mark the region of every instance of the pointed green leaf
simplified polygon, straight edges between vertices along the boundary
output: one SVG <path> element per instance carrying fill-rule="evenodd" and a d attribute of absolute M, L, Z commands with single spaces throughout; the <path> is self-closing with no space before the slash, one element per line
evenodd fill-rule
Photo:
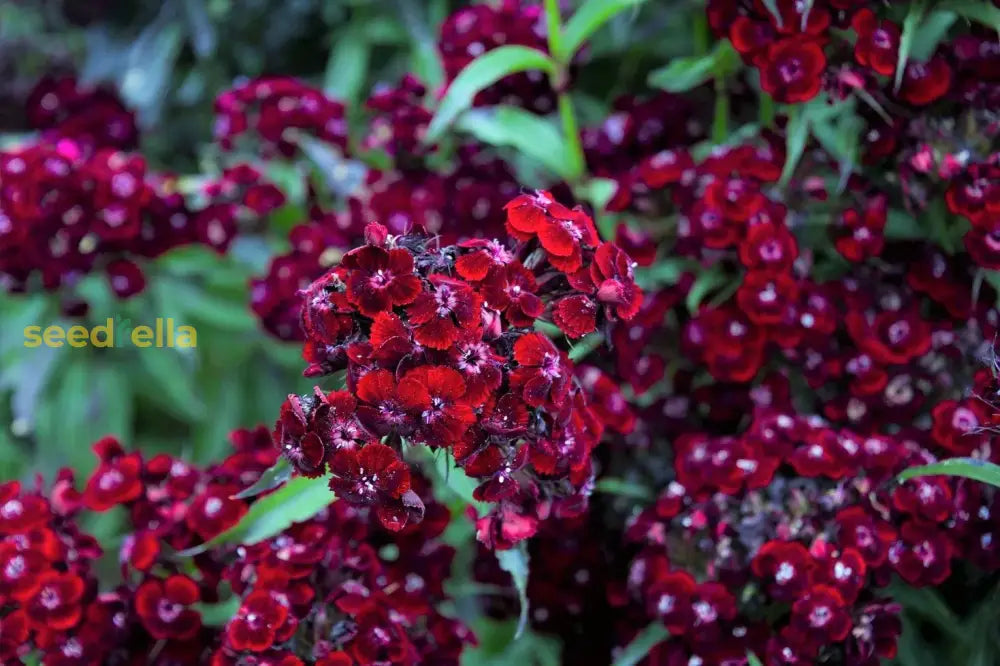
<path fill-rule="evenodd" d="M 641 5 L 645 0 L 588 0 L 577 9 L 565 24 L 559 50 L 554 56 L 561 62 L 566 63 L 571 61 L 576 53 L 587 39 L 620 12 Z"/>
<path fill-rule="evenodd" d="M 623 651 L 613 663 L 613 666 L 635 666 L 658 644 L 669 638 L 670 634 L 661 622 L 653 622 L 644 629 L 627 645 Z"/>
<path fill-rule="evenodd" d="M 292 468 L 286 457 L 281 457 L 273 466 L 263 472 L 258 480 L 252 485 L 233 496 L 234 498 L 243 499 L 256 496 L 262 494 L 279 486 L 290 478 L 292 474 Z"/>
<path fill-rule="evenodd" d="M 550 120 L 516 107 L 498 106 L 493 108 L 473 109 L 461 115 L 456 124 L 457 128 L 471 134 L 484 143 L 495 146 L 510 146 L 541 163 L 553 174 L 564 180 L 573 181 L 583 173 L 584 165 L 580 160 L 572 159 L 560 130 Z"/>
<path fill-rule="evenodd" d="M 195 555 L 217 546 L 232 544 L 253 545 L 277 535 L 295 523 L 308 520 L 325 508 L 337 498 L 329 488 L 327 477 L 312 478 L 295 477 L 275 492 L 255 502 L 238 524 L 202 544 L 178 553 L 181 557 Z"/>
<path fill-rule="evenodd" d="M 729 42 L 724 40 L 717 43 L 712 52 L 706 55 L 675 58 L 669 64 L 650 73 L 648 80 L 649 85 L 672 92 L 684 92 L 697 87 L 717 76 L 724 76 L 738 68 L 740 61 L 738 55 Z"/>
<path fill-rule="evenodd" d="M 926 0 L 915 0 L 910 6 L 904 19 L 898 54 L 897 64 L 894 81 L 894 89 L 897 93 L 902 82 L 906 66 L 926 9 Z"/>
<path fill-rule="evenodd" d="M 901 482 L 921 476 L 946 475 L 968 478 L 995 486 L 1000 486 L 1000 465 L 974 458 L 956 458 L 921 466 L 912 467 L 902 472 L 897 478 Z"/>
<path fill-rule="evenodd" d="M 529 70 L 540 70 L 549 76 L 555 72 L 555 63 L 549 56 L 540 50 L 518 45 L 507 45 L 485 52 L 468 64 L 455 78 L 450 84 L 426 132 L 425 142 L 430 143 L 437 141 L 448 127 L 453 123 L 460 113 L 470 107 L 475 96 L 478 92 L 508 75 Z"/>
<path fill-rule="evenodd" d="M 529 556 L 526 545 L 523 540 L 511 549 L 495 551 L 496 557 L 501 568 L 511 574 L 513 580 L 519 596 L 520 610 L 518 625 L 514 638 L 515 640 L 523 634 L 528 625 L 529 609 L 529 600 L 527 594 L 527 588 L 529 573 Z"/>

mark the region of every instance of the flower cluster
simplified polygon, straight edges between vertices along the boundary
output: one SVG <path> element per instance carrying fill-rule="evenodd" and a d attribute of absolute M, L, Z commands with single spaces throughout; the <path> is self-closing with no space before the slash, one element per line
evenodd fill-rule
<path fill-rule="evenodd" d="M 41 286 L 50 290 L 76 282 L 82 275 L 99 268 L 107 273 L 111 287 L 120 298 L 130 296 L 144 289 L 145 281 L 135 258 L 155 256 L 170 248 L 194 240 L 189 211 L 172 178 L 148 173 L 143 157 L 109 148 L 89 151 L 86 145 L 66 137 L 56 141 L 42 140 L 0 153 L 0 284 L 10 291 L 24 291 L 32 285 L 33 276 L 40 275 Z"/>
<path fill-rule="evenodd" d="M 347 144 L 347 125 L 344 115 L 345 110 L 343 104 L 326 96 L 320 91 L 292 78 L 286 77 L 265 77 L 256 79 L 222 93 L 216 100 L 215 138 L 224 149 L 232 149 L 237 141 L 251 131 L 262 153 L 292 156 L 297 147 L 294 129 L 345 149 Z"/>
<path fill-rule="evenodd" d="M 427 520 L 391 538 L 372 524 L 366 511 L 340 502 L 249 547 L 212 543 L 191 561 L 176 552 L 211 539 L 239 522 L 254 500 L 233 498 L 277 459 L 266 428 L 233 432 L 234 452 L 222 462 L 203 469 L 162 454 L 145 460 L 139 452 L 126 452 L 115 439 L 106 438 L 93 445 L 100 462 L 80 492 L 69 469 L 60 471 L 48 492 L 7 481 L 0 489 L 0 661 L 17 665 L 34 650 L 45 665 L 66 666 L 103 663 L 193 664 L 261 664 L 343 666 L 366 664 L 455 664 L 463 645 L 475 641 L 468 629 L 437 611 L 454 552 L 436 540 L 447 524 L 448 510 L 431 500 L 425 480 L 415 472 L 411 481 L 427 507 Z M 97 566 L 105 547 L 78 526 L 86 512 L 102 512 L 121 506 L 128 516 L 129 529 L 118 554 L 120 573 L 110 587 Z M 216 606 L 235 608 L 231 617 L 212 621 L 208 612 Z M 392 543 L 396 556 L 385 560 L 378 549 Z"/>
<path fill-rule="evenodd" d="M 476 520 L 479 540 L 503 548 L 531 535 L 546 515 L 571 515 L 584 509 L 592 480 L 591 454 L 606 425 L 619 426 L 616 415 L 592 399 L 587 381 L 576 377 L 569 355 L 533 326 L 548 320 L 573 339 L 633 317 L 642 303 L 629 257 L 615 245 L 600 241 L 590 218 L 582 209 L 569 209 L 555 201 L 547 191 L 518 196 L 507 205 L 509 241 L 476 239 L 444 247 L 439 238 L 418 234 L 394 236 L 382 225 L 372 224 L 365 229 L 366 244 L 347 253 L 338 266 L 317 280 L 304 292 L 303 324 L 308 376 L 345 370 L 349 390 L 288 397 L 274 431 L 276 445 L 302 475 L 319 476 L 329 471 L 331 488 L 344 500 L 373 507 L 385 527 L 396 530 L 421 517 L 423 508 L 410 487 L 410 474 L 397 449 L 404 443 L 426 446 L 452 458 L 470 476 L 478 480 L 476 499 L 494 504 L 489 514 Z"/>

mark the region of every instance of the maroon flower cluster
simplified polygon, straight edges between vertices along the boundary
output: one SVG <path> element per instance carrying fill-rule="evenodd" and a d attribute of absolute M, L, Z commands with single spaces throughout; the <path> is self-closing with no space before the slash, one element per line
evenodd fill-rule
<path fill-rule="evenodd" d="M 43 140 L 0 153 L 0 283 L 9 291 L 23 291 L 33 286 L 33 276 L 40 275 L 41 287 L 51 290 L 76 282 L 82 275 L 99 268 L 107 273 L 111 287 L 119 297 L 128 297 L 144 289 L 145 281 L 135 258 L 155 256 L 170 248 L 194 240 L 190 223 L 190 214 L 172 178 L 148 173 L 143 157 L 109 148 L 88 152 L 86 145 L 68 137 L 55 141 Z"/>
<path fill-rule="evenodd" d="M 0 152 L 0 282 L 7 291 L 25 291 L 40 287 L 49 290 L 72 287 L 86 274 L 99 269 L 105 272 L 114 294 L 124 299 L 144 290 L 145 280 L 141 260 L 154 258 L 175 247 L 197 242 L 224 253 L 239 230 L 251 227 L 284 203 L 284 193 L 265 179 L 259 169 L 243 163 L 225 169 L 219 177 L 206 180 L 190 202 L 184 195 L 179 177 L 149 170 L 144 157 L 128 150 L 134 149 L 138 137 L 133 116 L 111 91 L 103 88 L 91 89 L 78 86 L 74 78 L 42 79 L 28 101 L 28 115 L 41 134 L 30 142 Z"/>
<path fill-rule="evenodd" d="M 633 316 L 643 299 L 634 282 L 632 260 L 613 244 L 600 242 L 591 220 L 581 209 L 567 209 L 542 190 L 509 202 L 507 225 L 513 241 L 471 240 L 443 247 L 440 238 L 414 234 L 394 236 L 378 223 L 366 227 L 366 244 L 347 253 L 339 265 L 304 291 L 303 327 L 306 334 L 307 375 L 323 375 L 346 368 L 349 392 L 318 390 L 311 396 L 289 395 L 275 429 L 274 442 L 302 475 L 331 473 L 330 487 L 346 501 L 373 507 L 385 527 L 396 530 L 420 518 L 423 508 L 410 487 L 410 473 L 397 450 L 404 442 L 442 450 L 479 483 L 475 497 L 495 507 L 476 521 L 480 541 L 503 548 L 530 536 L 546 516 L 578 513 L 585 507 L 592 477 L 591 454 L 606 425 L 617 426 L 615 415 L 590 399 L 586 383 L 576 378 L 569 356 L 533 326 L 547 318 L 573 339 Z"/>
<path fill-rule="evenodd" d="M 215 104 L 216 117 L 215 138 L 224 149 L 232 149 L 237 141 L 251 131 L 264 155 L 276 154 L 288 157 L 296 152 L 297 145 L 292 130 L 300 131 L 345 149 L 347 144 L 347 125 L 344 115 L 345 110 L 343 104 L 326 96 L 320 91 L 292 78 L 286 77 L 266 77 L 253 80 L 225 92 L 218 97 Z"/>
<path fill-rule="evenodd" d="M 449 16 L 441 27 L 438 46 L 449 83 L 474 59 L 486 52 L 503 45 L 519 45 L 547 51 L 545 19 L 541 5 L 527 3 L 522 0 L 504 0 L 493 4 L 478 4 L 460 9 Z M 520 107 L 544 114 L 555 110 L 555 95 L 546 77 L 539 71 L 509 75 L 477 94 L 473 103 L 480 106 L 504 104 Z"/>
<path fill-rule="evenodd" d="M 440 584 L 450 570 L 453 551 L 436 540 L 448 522 L 448 510 L 431 500 L 425 480 L 415 473 L 412 484 L 426 503 L 428 520 L 393 537 L 397 555 L 391 562 L 378 555 L 380 546 L 390 543 L 385 533 L 373 528 L 366 512 L 341 501 L 269 538 L 249 546 L 216 545 L 189 560 L 176 553 L 218 535 L 241 520 L 252 501 L 232 497 L 278 459 L 266 428 L 233 432 L 234 453 L 220 463 L 202 470 L 165 454 L 145 459 L 138 453 L 126 453 L 114 438 L 105 438 L 93 446 L 100 463 L 79 493 L 71 471 L 62 469 L 47 494 L 39 484 L 29 490 L 16 481 L 0 485 L 0 658 L 6 664 L 17 664 L 34 651 L 45 665 L 65 666 L 113 663 L 246 665 L 250 664 L 345 666 L 376 664 L 455 664 L 463 645 L 475 640 L 463 625 L 438 613 L 436 606 L 445 596 Z M 77 526 L 86 511 L 102 512 L 122 506 L 130 524 L 119 553 L 120 578 L 108 587 L 97 565 L 105 547 Z M 235 602 L 237 611 L 219 627 L 206 620 L 206 609 Z"/>

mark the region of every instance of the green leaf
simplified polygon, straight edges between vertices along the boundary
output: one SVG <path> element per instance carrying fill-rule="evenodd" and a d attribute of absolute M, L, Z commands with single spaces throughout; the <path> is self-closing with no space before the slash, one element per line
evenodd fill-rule
<path fill-rule="evenodd" d="M 293 470 L 286 457 L 281 457 L 273 466 L 263 472 L 258 480 L 252 485 L 233 496 L 234 498 L 241 499 L 257 496 L 281 485 L 291 478 Z"/>
<path fill-rule="evenodd" d="M 777 4 L 777 0 L 762 0 L 764 5 L 774 18 L 777 26 L 780 29 L 784 27 L 783 22 L 783 18 Z"/>
<path fill-rule="evenodd" d="M 242 601 L 239 596 L 233 596 L 225 601 L 213 604 L 197 604 L 194 609 L 201 613 L 203 625 L 211 627 L 220 627 L 224 626 L 235 616 L 239 609 Z"/>
<path fill-rule="evenodd" d="M 738 68 L 740 61 L 738 55 L 729 42 L 723 39 L 715 47 L 711 53 L 703 56 L 688 56 L 674 59 L 667 65 L 650 73 L 648 80 L 648 85 L 672 92 L 685 92 L 701 85 L 715 77 L 724 76 Z"/>
<path fill-rule="evenodd" d="M 565 24 L 559 50 L 554 54 L 557 60 L 564 63 L 570 62 L 576 53 L 587 39 L 620 12 L 641 5 L 645 0 L 587 0 L 583 5 L 579 7 Z"/>
<path fill-rule="evenodd" d="M 728 284 L 732 280 L 737 280 L 736 276 L 730 276 L 720 264 L 715 264 L 710 269 L 703 272 L 697 276 L 688 293 L 685 302 L 688 310 L 692 315 L 697 312 L 705 297 L 713 291 Z"/>
<path fill-rule="evenodd" d="M 215 28 L 205 9 L 204 0 L 182 0 L 182 7 L 187 29 L 192 47 L 196 55 L 200 58 L 207 58 L 214 53 L 217 43 L 217 36 Z"/>
<path fill-rule="evenodd" d="M 936 4 L 935 9 L 952 11 L 970 21 L 974 21 L 987 26 L 995 31 L 1000 32 L 1000 9 L 989 2 L 981 0 L 945 0 Z"/>
<path fill-rule="evenodd" d="M 604 334 L 595 332 L 588 335 L 573 345 L 568 354 L 569 358 L 574 362 L 578 362 L 586 357 L 600 346 L 604 341 Z"/>
<path fill-rule="evenodd" d="M 336 38 L 326 65 L 323 90 L 327 95 L 352 103 L 357 101 L 362 95 L 369 65 L 370 49 L 368 41 L 364 39 L 363 33 L 353 23 L 351 28 L 342 30 Z"/>
<path fill-rule="evenodd" d="M 181 557 L 195 555 L 217 546 L 231 544 L 251 545 L 268 539 L 280 533 L 295 523 L 308 520 L 324 509 L 337 498 L 329 488 L 327 477 L 312 478 L 294 477 L 278 490 L 256 501 L 238 524 L 202 544 L 178 553 Z"/>
<path fill-rule="evenodd" d="M 956 458 L 921 466 L 912 467 L 900 473 L 897 480 L 901 482 L 918 477 L 938 475 L 963 477 L 1000 487 L 1000 466 L 983 460 L 972 458 Z"/>
<path fill-rule="evenodd" d="M 584 166 L 582 162 L 573 158 L 558 128 L 549 120 L 517 107 L 498 106 L 493 108 L 472 109 L 461 115 L 456 124 L 457 128 L 474 136 L 482 142 L 494 146 L 510 146 L 538 161 L 553 174 L 564 180 L 573 181 L 583 173 Z"/>
<path fill-rule="evenodd" d="M 923 239 L 925 236 L 925 232 L 915 217 L 904 211 L 893 209 L 888 210 L 887 224 L 884 231 L 886 238 L 893 239 Z"/>
<path fill-rule="evenodd" d="M 661 622 L 653 622 L 644 629 L 628 644 L 620 655 L 613 661 L 613 666 L 635 666 L 658 644 L 669 638 L 670 634 Z"/>
<path fill-rule="evenodd" d="M 958 18 L 955 12 L 935 10 L 928 15 L 921 24 L 911 45 L 910 58 L 920 61 L 924 61 L 930 58 L 944 38 L 950 28 Z"/>
<path fill-rule="evenodd" d="M 902 82 L 908 60 L 921 23 L 923 19 L 926 7 L 926 0 L 915 0 L 909 7 L 907 15 L 904 19 L 898 54 L 897 64 L 894 81 L 894 91 L 898 92 Z"/>
<path fill-rule="evenodd" d="M 788 122 L 786 128 L 786 159 L 778 184 L 783 188 L 787 185 L 793 175 L 804 152 L 809 136 L 810 123 L 808 114 L 806 110 L 797 106 L 790 107 Z"/>
<path fill-rule="evenodd" d="M 323 178 L 328 191 L 341 198 L 346 198 L 354 194 L 362 184 L 367 173 L 367 167 L 362 163 L 355 160 L 346 159 L 337 148 L 307 134 L 301 133 L 296 135 L 295 140 L 305 155 Z"/>
<path fill-rule="evenodd" d="M 505 45 L 484 53 L 468 64 L 455 78 L 448 87 L 428 128 L 424 139 L 425 143 L 435 143 L 455 120 L 461 112 L 470 107 L 475 96 L 478 92 L 508 75 L 529 70 L 540 70 L 551 76 L 555 71 L 555 62 L 541 50 L 518 45 Z"/>
<path fill-rule="evenodd" d="M 183 420 L 200 421 L 205 415 L 204 406 L 196 390 L 192 375 L 175 349 L 151 347 L 134 350 L 139 359 L 138 367 L 142 375 L 138 379 L 138 387 L 143 394 L 159 406 Z"/>
<path fill-rule="evenodd" d="M 697 271 L 700 267 L 697 261 L 684 257 L 672 257 L 657 260 L 650 267 L 642 267 L 636 270 L 636 281 L 643 289 L 654 289 L 660 286 L 667 286 L 676 284 L 684 273 L 691 271 Z"/>
<path fill-rule="evenodd" d="M 748 652 L 747 655 L 748 666 L 763 666 L 763 665 L 759 658 L 752 652 Z"/>
<path fill-rule="evenodd" d="M 529 556 L 525 540 L 520 542 L 515 547 L 505 550 L 500 550 L 495 552 L 500 567 L 511 575 L 519 596 L 520 610 L 518 624 L 514 637 L 515 641 L 523 634 L 528 625 L 529 611 L 529 600 L 527 594 L 527 588 L 529 573 Z"/>
<path fill-rule="evenodd" d="M 634 482 L 627 481 L 623 479 L 610 477 L 605 477 L 597 481 L 595 485 L 595 491 L 638 500 L 646 502 L 653 500 L 654 496 L 648 489 Z"/>

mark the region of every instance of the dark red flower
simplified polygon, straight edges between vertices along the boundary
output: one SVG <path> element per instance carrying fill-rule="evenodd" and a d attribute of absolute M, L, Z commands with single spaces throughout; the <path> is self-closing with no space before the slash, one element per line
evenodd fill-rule
<path fill-rule="evenodd" d="M 465 401 L 466 385 L 462 375 L 454 369 L 443 366 L 421 366 L 409 371 L 399 383 L 399 390 L 401 394 L 418 396 L 429 395 L 429 406 L 420 413 L 417 426 L 411 437 L 412 441 L 426 444 L 432 447 L 449 447 L 458 441 L 477 418 L 470 405 Z M 416 383 L 418 387 L 412 387 L 410 383 Z"/>
<path fill-rule="evenodd" d="M 71 628 L 78 622 L 82 614 L 81 602 L 85 587 L 83 579 L 72 573 L 60 573 L 50 569 L 39 576 L 35 593 L 25 604 L 27 619 L 34 629 L 41 631 L 64 630 Z"/>
<path fill-rule="evenodd" d="M 139 452 L 116 457 L 109 461 L 102 462 L 91 476 L 83 493 L 83 501 L 88 508 L 95 511 L 105 511 L 117 505 L 127 503 L 136 499 L 142 494 L 143 487 L 141 479 L 142 461 Z"/>
<path fill-rule="evenodd" d="M 229 485 L 209 485 L 202 493 L 195 497 L 188 509 L 186 516 L 186 523 L 191 530 L 206 540 L 210 539 L 238 523 L 248 509 L 245 502 L 231 497 L 238 492 L 239 488 Z"/>
<path fill-rule="evenodd" d="M 538 408 L 548 402 L 558 405 L 564 399 L 569 388 L 572 370 L 566 355 L 558 350 L 548 338 L 539 333 L 528 333 L 517 340 L 514 346 L 513 355 L 519 366 L 510 373 L 511 388 L 521 393 L 525 403 Z"/>
<path fill-rule="evenodd" d="M 953 76 L 951 69 L 947 62 L 941 57 L 935 57 L 927 62 L 908 62 L 899 91 L 899 97 L 906 102 L 915 106 L 923 106 L 929 104 L 945 95 L 951 86 Z"/>
<path fill-rule="evenodd" d="M 193 638 L 201 627 L 201 615 L 189 607 L 200 600 L 198 586 L 188 577 L 180 574 L 171 576 L 164 580 L 150 579 L 143 582 L 135 592 L 135 608 L 143 625 L 155 639 L 169 639 L 188 640 Z"/>
<path fill-rule="evenodd" d="M 755 556 L 751 564 L 754 575 L 767 581 L 767 593 L 777 600 L 790 602 L 800 597 L 810 586 L 815 563 L 806 548 L 798 542 L 780 541 L 769 541 L 763 545 Z"/>
<path fill-rule="evenodd" d="M 253 591 L 242 603 L 236 615 L 226 626 L 226 637 L 228 645 L 236 650 L 245 650 L 260 652 L 267 650 L 275 643 L 279 630 L 288 618 L 288 608 L 275 599 L 270 591 L 262 589 Z"/>
<path fill-rule="evenodd" d="M 761 87 L 779 102 L 792 104 L 805 102 L 812 98 L 819 92 L 822 82 L 822 74 L 826 66 L 826 57 L 821 47 L 815 42 L 798 38 L 787 38 L 769 45 L 760 65 Z"/>
<path fill-rule="evenodd" d="M 869 67 L 876 72 L 885 76 L 892 76 L 896 69 L 901 32 L 896 24 L 888 20 L 878 20 L 870 9 L 864 8 L 854 14 L 851 24 L 858 36 L 855 43 L 854 52 L 855 58 L 859 64 Z"/>
<path fill-rule="evenodd" d="M 340 264 L 349 270 L 346 280 L 348 300 L 355 305 L 362 314 L 368 317 L 375 317 L 378 313 L 389 310 L 393 307 L 412 303 L 421 292 L 420 279 L 413 272 L 413 255 L 405 249 L 386 250 L 380 247 L 367 245 L 347 253 Z"/>
<path fill-rule="evenodd" d="M 357 408 L 358 419 L 370 432 L 383 436 L 395 431 L 404 435 L 411 432 L 420 414 L 431 407 L 431 400 L 426 388 L 416 382 L 408 382 L 405 388 L 397 384 L 395 376 L 390 371 L 378 369 L 365 374 L 358 382 L 356 395 L 361 402 Z"/>
<path fill-rule="evenodd" d="M 421 292 L 407 310 L 410 322 L 416 325 L 414 332 L 414 339 L 421 344 L 434 349 L 445 350 L 452 346 L 458 338 L 460 329 L 478 328 L 481 320 L 482 298 L 465 283 L 439 274 L 434 274 L 428 277 L 434 290 Z"/>

